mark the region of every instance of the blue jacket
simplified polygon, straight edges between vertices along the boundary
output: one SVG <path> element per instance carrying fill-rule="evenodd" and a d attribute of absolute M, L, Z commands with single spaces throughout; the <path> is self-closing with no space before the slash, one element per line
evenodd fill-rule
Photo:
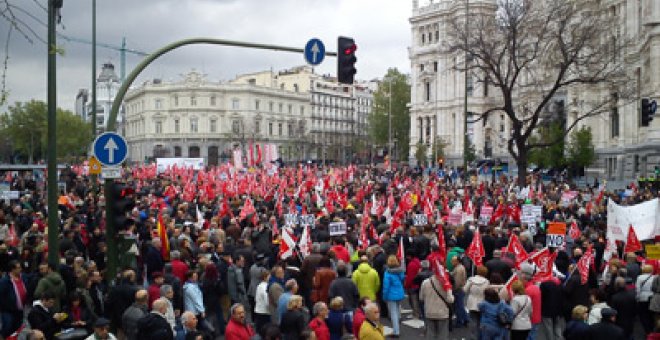
<path fill-rule="evenodd" d="M 507 304 L 503 302 L 496 303 L 492 303 L 485 301 L 483 301 L 478 304 L 479 311 L 481 312 L 481 325 L 488 325 L 500 329 L 506 329 L 500 325 L 498 319 L 498 314 L 501 309 L 510 315 L 511 320 L 513 320 L 513 311 L 511 307 Z"/>
<path fill-rule="evenodd" d="M 390 269 L 388 268 L 385 272 L 383 282 L 382 292 L 382 296 L 384 301 L 398 301 L 403 300 L 405 295 L 403 282 L 404 282 L 405 275 L 402 268 Z"/>
<path fill-rule="evenodd" d="M 202 293 L 197 283 L 189 281 L 185 283 L 183 287 L 184 297 L 184 310 L 189 311 L 197 315 L 205 312 L 203 297 Z"/>

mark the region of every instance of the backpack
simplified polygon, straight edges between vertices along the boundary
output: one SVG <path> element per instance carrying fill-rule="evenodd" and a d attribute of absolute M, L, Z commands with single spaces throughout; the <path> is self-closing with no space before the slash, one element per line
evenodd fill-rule
<path fill-rule="evenodd" d="M 500 303 L 497 310 L 497 319 L 500 326 L 506 328 L 510 328 L 512 324 L 513 320 L 513 316 L 512 314 L 507 312 L 507 311 L 504 307 L 504 303 L 500 302 Z"/>

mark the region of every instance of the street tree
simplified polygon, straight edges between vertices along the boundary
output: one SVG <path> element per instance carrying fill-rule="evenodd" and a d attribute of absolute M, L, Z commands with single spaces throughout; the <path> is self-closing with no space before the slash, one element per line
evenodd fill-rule
<path fill-rule="evenodd" d="M 555 121 L 548 124 L 539 125 L 537 128 L 536 134 L 531 136 L 529 140 L 530 144 L 545 144 L 546 146 L 531 149 L 529 155 L 529 162 L 541 168 L 563 168 L 566 164 L 564 134 L 564 129 L 561 122 Z"/>
<path fill-rule="evenodd" d="M 374 94 L 372 111 L 369 117 L 370 129 L 370 135 L 375 144 L 386 146 L 388 141 L 389 114 L 391 111 L 391 119 L 392 139 L 395 148 L 394 157 L 399 159 L 402 154 L 406 158 L 409 150 L 410 132 L 410 114 L 407 105 L 410 101 L 410 87 L 407 75 L 401 73 L 395 68 L 389 68 L 378 89 Z"/>
<path fill-rule="evenodd" d="M 29 162 L 35 161 L 46 157 L 47 141 L 47 103 L 40 101 L 32 100 L 25 103 L 18 102 L 8 107 L 7 111 L 0 116 L 0 133 L 10 139 L 15 150 Z M 57 156 L 61 161 L 85 154 L 92 138 L 91 133 L 88 128 L 88 124 L 79 117 L 69 111 L 57 109 L 57 129 L 56 133 L 58 154 Z"/>
<path fill-rule="evenodd" d="M 417 165 L 422 166 L 422 167 L 426 165 L 427 161 L 427 156 L 428 146 L 424 143 L 419 143 L 417 144 L 416 145 L 415 154 L 415 158 L 417 162 Z"/>
<path fill-rule="evenodd" d="M 566 125 L 561 140 L 583 119 L 604 113 L 616 104 L 615 100 L 626 96 L 625 92 L 635 86 L 625 86 L 627 80 L 624 72 L 621 52 L 628 44 L 618 31 L 619 27 L 613 24 L 606 7 L 598 0 L 499 0 L 496 8 L 492 8 L 487 14 L 482 10 L 477 14 L 461 17 L 450 22 L 450 35 L 446 47 L 458 56 L 457 69 L 467 70 L 474 81 L 487 84 L 495 89 L 494 99 L 497 103 L 478 115 L 481 120 L 496 112 L 503 112 L 510 122 L 511 134 L 506 147 L 518 166 L 518 185 L 525 186 L 530 151 L 560 141 L 534 142 L 530 140 L 552 100 L 571 91 L 606 91 L 608 95 L 600 93 L 593 95 L 585 107 L 570 107 L 578 112 Z M 617 92 L 617 96 L 610 96 L 610 91 Z"/>
<path fill-rule="evenodd" d="M 595 148 L 592 140 L 593 138 L 591 128 L 586 126 L 584 126 L 578 130 L 573 131 L 571 134 L 567 149 L 567 155 L 568 163 L 572 169 L 573 173 L 576 174 L 581 173 L 584 168 L 590 166 L 596 159 Z"/>

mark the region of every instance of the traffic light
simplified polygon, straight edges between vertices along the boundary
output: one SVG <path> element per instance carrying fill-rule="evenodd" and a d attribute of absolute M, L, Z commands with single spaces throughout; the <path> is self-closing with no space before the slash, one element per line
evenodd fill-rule
<path fill-rule="evenodd" d="M 657 108 L 656 100 L 651 100 L 647 98 L 642 98 L 641 103 L 641 126 L 649 126 L 651 121 L 653 120 L 653 116 Z"/>
<path fill-rule="evenodd" d="M 357 60 L 355 53 L 357 49 L 357 46 L 352 38 L 344 37 L 338 37 L 337 75 L 339 83 L 348 84 L 353 84 L 355 75 L 357 71 L 355 67 L 355 64 Z"/>
<path fill-rule="evenodd" d="M 132 188 L 120 183 L 112 183 L 108 197 L 106 197 L 106 204 L 110 204 L 110 216 L 107 217 L 112 219 L 116 231 L 126 230 L 131 225 L 135 222 L 128 215 L 135 206 L 135 202 L 133 196 L 135 192 Z"/>

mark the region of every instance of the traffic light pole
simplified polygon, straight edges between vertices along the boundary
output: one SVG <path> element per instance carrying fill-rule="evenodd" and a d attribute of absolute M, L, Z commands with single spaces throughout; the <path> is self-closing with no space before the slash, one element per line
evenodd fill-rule
<path fill-rule="evenodd" d="M 50 264 L 59 265 L 59 244 L 58 244 L 60 220 L 58 214 L 59 211 L 57 201 L 58 197 L 57 174 L 56 119 L 56 58 L 57 54 L 56 41 L 56 30 L 55 26 L 59 8 L 61 8 L 62 2 L 57 0 L 49 0 L 48 3 L 48 73 L 47 77 L 48 87 L 47 99 L 48 97 L 47 136 L 48 143 L 47 160 L 47 196 L 48 218 L 48 260 Z"/>
<path fill-rule="evenodd" d="M 149 55 L 135 67 L 127 77 L 120 87 L 114 99 L 108 119 L 106 131 L 115 131 L 118 111 L 129 88 L 141 72 L 150 64 L 158 58 L 168 52 L 183 46 L 198 44 L 209 44 L 229 46 L 270 50 L 299 53 L 303 53 L 305 49 L 274 45 L 254 43 L 211 38 L 191 38 L 177 41 L 165 46 Z M 112 186 L 113 179 L 105 179 L 104 190 L 106 201 L 106 222 L 107 262 L 107 266 L 106 277 L 110 280 L 115 279 L 117 270 L 118 260 L 117 227 L 114 223 L 113 211 L 111 209 L 112 202 L 108 200 Z M 329 56 L 337 56 L 337 52 L 326 52 L 324 53 Z"/>

